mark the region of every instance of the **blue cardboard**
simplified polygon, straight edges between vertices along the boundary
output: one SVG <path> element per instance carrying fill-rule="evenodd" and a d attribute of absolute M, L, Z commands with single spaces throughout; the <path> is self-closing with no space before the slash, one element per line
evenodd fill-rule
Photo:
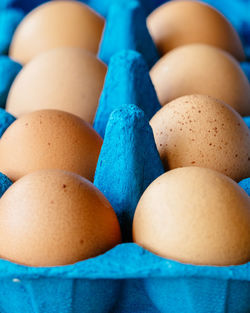
<path fill-rule="evenodd" d="M 110 6 L 116 3 L 118 3 L 122 0 L 101 0 L 103 1 L 97 0 L 84 0 L 82 1 L 86 3 L 90 6 L 95 10 L 105 17 L 107 16 Z M 155 1 L 147 0 L 139 0 L 140 3 L 145 12 L 145 14 L 149 14 L 152 11 L 158 6 L 162 4 L 165 1 L 163 0 L 153 0 Z M 131 1 L 132 0 L 127 0 L 127 2 Z"/>
<path fill-rule="evenodd" d="M 157 278 L 152 278 L 145 281 L 146 288 L 151 297 L 151 299 L 161 313 L 175 313 L 182 312 L 195 313 L 201 311 L 204 313 L 223 313 L 221 312 L 234 313 L 247 312 L 250 310 L 248 293 L 250 292 L 249 284 L 242 281 L 224 279 L 220 279 L 205 277 L 199 277 L 198 273 L 193 277 L 177 277 L 173 279 Z"/>
<path fill-rule="evenodd" d="M 144 279 L 138 279 L 132 278 L 134 279 L 124 280 L 123 285 L 119 299 L 119 301 L 112 312 L 119 313 L 129 313 L 133 312 L 142 313 L 160 313 L 154 305 L 151 300 L 148 296 L 145 289 L 144 284 Z"/>
<path fill-rule="evenodd" d="M 247 178 L 245 179 L 240 182 L 239 183 L 240 186 L 245 190 L 249 197 L 250 197 L 250 178 Z"/>
<path fill-rule="evenodd" d="M 183 312 L 194 313 L 198 312 L 207 313 L 215 312 L 220 313 L 248 313 L 250 309 L 250 263 L 242 265 L 222 267 L 210 266 L 197 266 L 185 264 L 165 259 L 151 253 L 133 243 L 119 245 L 106 253 L 97 257 L 71 265 L 58 267 L 37 268 L 18 265 L 8 261 L 0 260 L 0 309 L 5 308 L 4 313 L 58 313 L 81 313 L 85 312 L 98 313 L 102 312 L 117 313 L 156 313 L 165 312 L 178 313 Z M 135 292 L 139 288 L 139 293 L 131 296 L 131 292 Z"/>
<path fill-rule="evenodd" d="M 117 110 L 112 113 L 109 120 L 97 166 L 94 182 L 95 186 L 106 196 L 115 210 L 122 228 L 123 240 L 130 241 L 132 233 L 132 224 L 135 208 L 142 194 L 151 182 L 164 172 L 164 170 L 155 144 L 152 130 L 144 113 L 136 105 L 127 105 L 126 108 L 122 108 Z"/>
<path fill-rule="evenodd" d="M 7 9 L 5 8 L 13 7 L 15 0 L 2 0 L 0 3 L 0 10 Z"/>
<path fill-rule="evenodd" d="M 41 3 L 52 1 L 50 0 L 1 0 L 0 3 L 0 10 L 3 9 L 12 7 L 13 8 L 21 8 L 26 13 L 27 13 L 39 5 L 43 4 Z M 78 0 L 80 1 L 87 4 L 100 14 L 105 17 L 107 16 L 109 8 L 113 3 L 120 1 L 121 0 Z M 149 14 L 151 11 L 164 2 L 164 0 L 153 0 L 155 1 L 147 0 L 139 0 L 146 14 Z"/>
<path fill-rule="evenodd" d="M 16 118 L 9 113 L 4 110 L 5 109 L 0 108 L 0 138 L 1 138 L 6 129 L 14 122 Z"/>
<path fill-rule="evenodd" d="M 250 130 L 250 116 L 246 117 L 243 117 L 243 119 Z"/>
<path fill-rule="evenodd" d="M 2 287 L 7 291 L 1 298 L 0 294 L 0 308 L 3 307 L 9 312 L 14 313 L 60 313 L 69 313 L 73 312 L 80 313 L 109 313 L 117 299 L 118 295 L 120 282 L 118 281 L 108 279 L 102 280 L 76 279 L 55 278 L 40 277 L 32 279 L 20 279 L 20 282 L 11 280 L 4 280 Z"/>
<path fill-rule="evenodd" d="M 120 245 L 100 256 L 71 265 L 65 266 L 35 268 L 16 264 L 12 262 L 0 259 L 0 313 L 154 313 L 226 313 L 250 313 L 250 263 L 237 266 L 218 267 L 214 266 L 195 266 L 164 259 L 147 251 L 132 242 Z M 159 103 L 149 76 L 148 70 L 156 57 L 155 48 L 145 28 L 145 16 L 155 7 L 160 4 L 161 0 L 86 0 L 85 2 L 107 17 L 107 25 L 101 49 L 105 60 L 109 60 L 109 68 L 95 121 L 95 128 L 105 138 L 97 167 L 94 184 L 108 197 L 118 215 L 125 241 L 131 239 L 131 228 L 134 211 L 140 196 L 150 183 L 163 172 L 162 166 L 148 121 L 161 107 Z M 250 21 L 247 16 L 250 0 L 228 1 L 206 0 L 225 12 L 237 28 L 244 43 L 245 50 L 250 57 L 249 47 Z M 0 60 L 0 102 L 3 107 L 11 84 L 21 67 L 6 57 Z M 6 53 L 16 24 L 14 16 L 5 16 L 4 36 L 1 25 L 0 42 L 0 53 Z M 28 11 L 44 1 L 40 0 L 0 0 L 0 8 L 21 9 Z M 16 119 L 4 110 L 0 108 L 0 135 Z M 11 184 L 7 177 L 0 174 L 0 196 Z M 249 193 L 249 178 L 239 183 Z M 242 63 L 243 70 L 248 73 L 249 63 Z M 245 122 L 250 125 L 249 117 L 245 117 Z M 125 47 L 133 50 L 122 51 Z M 108 25 L 117 28 L 112 30 Z"/>
<path fill-rule="evenodd" d="M 106 63 L 108 64 L 111 57 L 115 53 L 125 49 L 131 49 L 140 52 L 144 57 L 150 69 L 159 58 L 157 50 L 148 31 L 146 24 L 146 16 L 138 0 L 133 0 L 129 1 L 121 0 L 110 6 L 107 18 L 99 53 L 99 57 Z"/>
<path fill-rule="evenodd" d="M 119 280 L 110 279 L 101 278 L 90 279 L 91 275 L 97 270 L 96 275 L 98 271 L 98 267 L 103 268 L 108 268 L 104 261 L 103 265 L 94 259 L 90 259 L 76 264 L 64 267 L 44 268 L 35 268 L 22 266 L 6 261 L 0 260 L 0 270 L 6 273 L 0 277 L 1 282 L 0 293 L 0 309 L 1 313 L 60 313 L 109 313 L 112 308 L 117 301 L 121 283 Z M 85 277 L 84 272 L 91 274 Z"/>
<path fill-rule="evenodd" d="M 0 172 L 0 197 L 2 197 L 2 196 L 7 189 L 12 185 L 12 182 L 7 176 Z"/>
<path fill-rule="evenodd" d="M 1 0 L 0 3 L 0 10 L 2 9 L 11 8 L 15 8 L 22 9 L 25 13 L 26 14 L 33 9 L 39 5 L 45 2 L 52 1 L 50 0 Z"/>
<path fill-rule="evenodd" d="M 0 108 L 5 108 L 6 101 L 9 91 L 10 88 L 15 78 L 19 72 L 22 68 L 22 67 L 19 63 L 15 62 L 8 57 L 3 55 L 1 56 L 0 54 Z"/>
<path fill-rule="evenodd" d="M 94 126 L 95 130 L 103 137 L 104 137 L 107 122 L 112 111 L 118 108 L 123 107 L 130 103 L 138 105 L 145 113 L 148 119 L 151 119 L 154 114 L 161 108 L 160 104 L 150 78 L 147 66 L 141 54 L 135 51 L 129 50 L 125 50 L 115 54 L 111 59 L 106 77 L 103 91 L 101 95 L 100 100 L 95 119 Z"/>
<path fill-rule="evenodd" d="M 242 62 L 241 65 L 241 67 L 243 71 L 247 77 L 250 83 L 250 63 L 248 62 Z"/>
<path fill-rule="evenodd" d="M 237 31 L 240 37 L 244 47 L 245 53 L 249 60 L 250 54 L 250 21 L 249 17 L 250 5 L 250 0 L 219 0 L 221 1 L 215 0 L 201 0 L 207 3 L 218 9 L 232 24 Z"/>
<path fill-rule="evenodd" d="M 0 54 L 8 54 L 9 47 L 15 30 L 18 25 L 23 18 L 24 17 L 24 13 L 22 10 L 18 9 L 8 9 L 4 10 L 0 10 Z"/>

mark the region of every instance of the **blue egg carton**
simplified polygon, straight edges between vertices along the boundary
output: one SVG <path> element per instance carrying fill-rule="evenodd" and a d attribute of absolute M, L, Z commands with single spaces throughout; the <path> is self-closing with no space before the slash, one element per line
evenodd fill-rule
<path fill-rule="evenodd" d="M 106 18 L 106 25 L 98 56 L 109 65 L 94 124 L 94 128 L 104 139 L 96 171 L 94 183 L 109 200 L 115 210 L 121 225 L 124 243 L 97 257 L 66 266 L 36 268 L 20 265 L 4 260 L 0 260 L 0 313 L 155 313 L 250 313 L 250 263 L 241 265 L 220 267 L 212 266 L 196 266 L 165 259 L 151 253 L 131 242 L 132 221 L 136 206 L 142 194 L 149 184 L 164 172 L 148 120 L 161 108 L 149 76 L 149 70 L 159 57 L 146 27 L 146 16 L 163 1 L 145 0 L 86 0 L 85 2 Z M 44 1 L 1 0 L 0 7 L 0 137 L 15 118 L 4 110 L 6 100 L 11 84 L 22 67 L 7 56 L 9 45 L 15 29 L 26 13 Z M 12 184 L 5 175 L 0 175 L 0 196 Z M 233 1 L 217 1 L 219 6 L 223 8 L 229 7 Z M 239 184 L 249 193 L 250 178 Z M 242 66 L 246 73 L 250 73 L 249 63 L 245 62 Z M 250 128 L 250 116 L 244 119 Z M 237 3 L 242 6 L 248 2 L 242 0 Z M 235 22 L 235 10 L 230 14 Z M 238 13 L 238 19 L 242 21 L 242 16 Z M 239 21 L 233 25 L 241 25 Z"/>

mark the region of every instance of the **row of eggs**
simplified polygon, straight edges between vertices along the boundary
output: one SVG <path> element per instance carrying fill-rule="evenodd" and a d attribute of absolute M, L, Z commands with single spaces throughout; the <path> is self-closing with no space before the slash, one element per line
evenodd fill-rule
<path fill-rule="evenodd" d="M 37 8 L 24 19 L 16 30 L 10 49 L 10 56 L 25 65 L 13 83 L 6 104 L 6 109 L 18 118 L 6 131 L 0 141 L 0 171 L 15 182 L 5 193 L 0 201 L 0 256 L 25 265 L 48 266 L 68 264 L 101 254 L 121 242 L 120 227 L 114 211 L 107 200 L 88 180 L 93 181 L 96 165 L 102 144 L 102 139 L 89 124 L 93 123 L 107 68 L 93 53 L 97 53 L 104 23 L 103 19 L 83 4 L 73 1 L 52 1 Z M 164 257 L 195 264 L 227 265 L 244 263 L 250 260 L 250 222 L 249 197 L 232 179 L 237 181 L 250 176 L 250 133 L 240 115 L 250 115 L 250 86 L 238 63 L 229 53 L 241 60 L 245 57 L 240 42 L 232 27 L 218 12 L 206 5 L 191 1 L 173 1 L 157 9 L 148 19 L 149 30 L 159 50 L 163 54 L 173 49 L 159 60 L 151 70 L 150 74 L 160 102 L 164 106 L 150 121 L 159 153 L 166 169 L 174 169 L 161 176 L 148 187 L 138 204 L 134 218 L 133 233 L 134 241 L 146 248 Z M 197 16 L 194 23 L 185 22 L 185 15 Z M 201 29 L 194 24 L 206 20 L 207 24 Z"/>

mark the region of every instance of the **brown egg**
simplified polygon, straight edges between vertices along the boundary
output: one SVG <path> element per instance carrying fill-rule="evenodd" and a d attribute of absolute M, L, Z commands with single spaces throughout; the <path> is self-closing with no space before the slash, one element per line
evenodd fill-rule
<path fill-rule="evenodd" d="M 164 105 L 168 102 L 181 96 L 198 93 L 208 95 L 219 99 L 229 104 L 243 116 L 250 115 L 250 86 L 247 78 L 236 61 L 230 55 L 223 51 L 214 47 L 200 44 L 194 44 L 177 48 L 166 55 L 157 62 L 150 72 L 151 78 L 154 85 L 161 104 Z"/>
<path fill-rule="evenodd" d="M 227 19 L 218 11 L 212 7 L 204 3 L 196 1 L 171 1 L 164 4 L 150 14 L 147 20 L 147 24 L 151 35 L 156 44 L 159 51 L 162 55 L 179 46 L 194 43 L 202 43 L 215 46 L 227 51 L 240 61 L 245 59 L 244 51 L 239 36 Z"/>
<path fill-rule="evenodd" d="M 9 93 L 6 106 L 6 110 L 17 117 L 29 112 L 44 109 L 56 109 L 65 111 L 76 115 L 88 122 L 92 123 L 96 112 L 106 73 L 106 66 L 93 55 L 82 49 L 74 48 L 59 48 L 44 53 L 33 59 L 29 64 L 24 67 L 14 81 Z"/>
<path fill-rule="evenodd" d="M 96 54 L 98 49 L 101 38 L 104 25 L 104 19 L 83 3 L 76 1 L 50 1 L 36 8 L 28 14 L 18 26 L 14 34 L 10 48 L 10 57 L 19 62 L 25 64 L 42 52 L 59 47 L 77 47 L 85 49 Z"/>
<path fill-rule="evenodd" d="M 234 181 L 222 174 L 213 170 L 195 167 L 188 167 L 172 170 L 162 175 L 147 188 L 139 202 L 135 213 L 133 225 L 133 238 L 135 242 L 154 253 L 166 258 L 176 260 L 181 262 L 202 265 L 214 265 L 221 266 L 241 264 L 250 261 L 250 198 Z"/>
<path fill-rule="evenodd" d="M 14 182 L 26 174 L 42 169 L 60 169 L 74 172 L 92 181 L 94 177 L 97 162 L 102 144 L 102 139 L 91 126 L 76 116 L 65 112 L 54 110 L 43 110 L 30 113 L 16 120 L 6 131 L 0 140 L 0 171 L 6 175 Z"/>
<path fill-rule="evenodd" d="M 191 166 L 207 167 L 223 173 L 238 181 L 244 178 L 250 177 L 250 132 L 240 115 L 229 106 L 220 101 L 204 95 L 192 95 L 179 98 L 169 103 L 156 113 L 150 122 L 153 130 L 156 143 L 161 158 L 166 169 L 168 168 L 172 169 L 180 167 Z"/>
<path fill-rule="evenodd" d="M 0 256 L 11 261 L 31 266 L 51 266 L 71 264 L 103 253 L 120 243 L 121 239 L 120 227 L 115 212 L 106 198 L 94 185 L 78 175 L 73 173 L 59 170 L 43 170 L 27 175 L 11 186 L 0 200 Z"/>

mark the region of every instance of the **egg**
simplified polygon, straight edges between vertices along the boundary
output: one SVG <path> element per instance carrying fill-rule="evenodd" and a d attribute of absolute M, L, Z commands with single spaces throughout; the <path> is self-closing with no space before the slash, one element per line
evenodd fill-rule
<path fill-rule="evenodd" d="M 168 102 L 181 96 L 193 94 L 205 94 L 219 99 L 230 105 L 243 116 L 250 115 L 250 86 L 247 78 L 234 58 L 227 53 L 217 48 L 211 46 L 200 44 L 193 44 L 180 47 L 175 49 L 160 59 L 150 71 L 150 75 L 158 96 L 160 102 L 163 106 Z"/>
<path fill-rule="evenodd" d="M 107 69 L 105 65 L 93 55 L 80 48 L 58 48 L 41 54 L 35 58 L 21 70 L 19 74 L 14 81 L 9 92 L 6 105 L 6 110 L 17 117 L 35 110 L 48 109 L 57 109 L 72 113 L 80 117 L 89 123 L 93 123 L 104 81 Z"/>
<path fill-rule="evenodd" d="M 214 265 L 221 266 L 242 264 L 250 261 L 250 199 L 244 191 L 232 180 L 226 176 L 210 169 L 195 167 L 186 167 L 170 171 L 160 176 L 146 189 L 137 206 L 134 217 L 133 226 L 133 238 L 135 242 L 150 251 L 165 258 L 198 265 Z"/>
<path fill-rule="evenodd" d="M 102 144 L 102 139 L 92 127 L 78 117 L 69 113 L 56 110 L 42 110 L 29 113 L 16 120 L 5 132 L 0 140 L 0 171 L 13 181 L 17 180 L 29 173 L 42 169 L 60 169 L 70 171 L 78 174 L 92 181 L 93 180 L 96 166 Z"/>
<path fill-rule="evenodd" d="M 162 161 L 166 169 L 172 169 L 180 167 L 193 166 L 205 167 L 213 169 L 225 174 L 237 181 L 250 176 L 250 132 L 240 115 L 225 103 L 207 96 L 201 95 L 191 95 L 178 98 L 169 103 L 157 112 L 150 121 L 157 147 Z"/>
<path fill-rule="evenodd" d="M 105 252 L 121 242 L 120 227 L 115 212 L 106 198 L 93 184 L 76 174 L 60 170 L 41 170 L 25 176 L 11 186 L 0 200 L 0 257 L 18 263 L 31 266 L 53 266 L 70 264 L 96 256 Z"/>
<path fill-rule="evenodd" d="M 40 53 L 54 48 L 63 47 L 77 47 L 85 49 L 93 53 L 97 53 L 103 30 L 104 24 L 104 19 L 83 3 L 76 1 L 50 1 L 36 8 L 27 15 L 18 26 L 14 34 L 10 47 L 9 54 L 11 58 L 23 64 L 27 63 L 33 58 Z"/>
<path fill-rule="evenodd" d="M 218 11 L 212 7 L 204 3 L 197 1 L 171 1 L 159 7 L 148 16 L 147 23 L 150 33 L 159 51 L 162 55 L 177 47 L 193 43 L 202 43 L 218 47 L 227 51 L 240 61 L 244 61 L 245 57 L 243 47 L 239 37 L 237 33 L 227 19 Z"/>

